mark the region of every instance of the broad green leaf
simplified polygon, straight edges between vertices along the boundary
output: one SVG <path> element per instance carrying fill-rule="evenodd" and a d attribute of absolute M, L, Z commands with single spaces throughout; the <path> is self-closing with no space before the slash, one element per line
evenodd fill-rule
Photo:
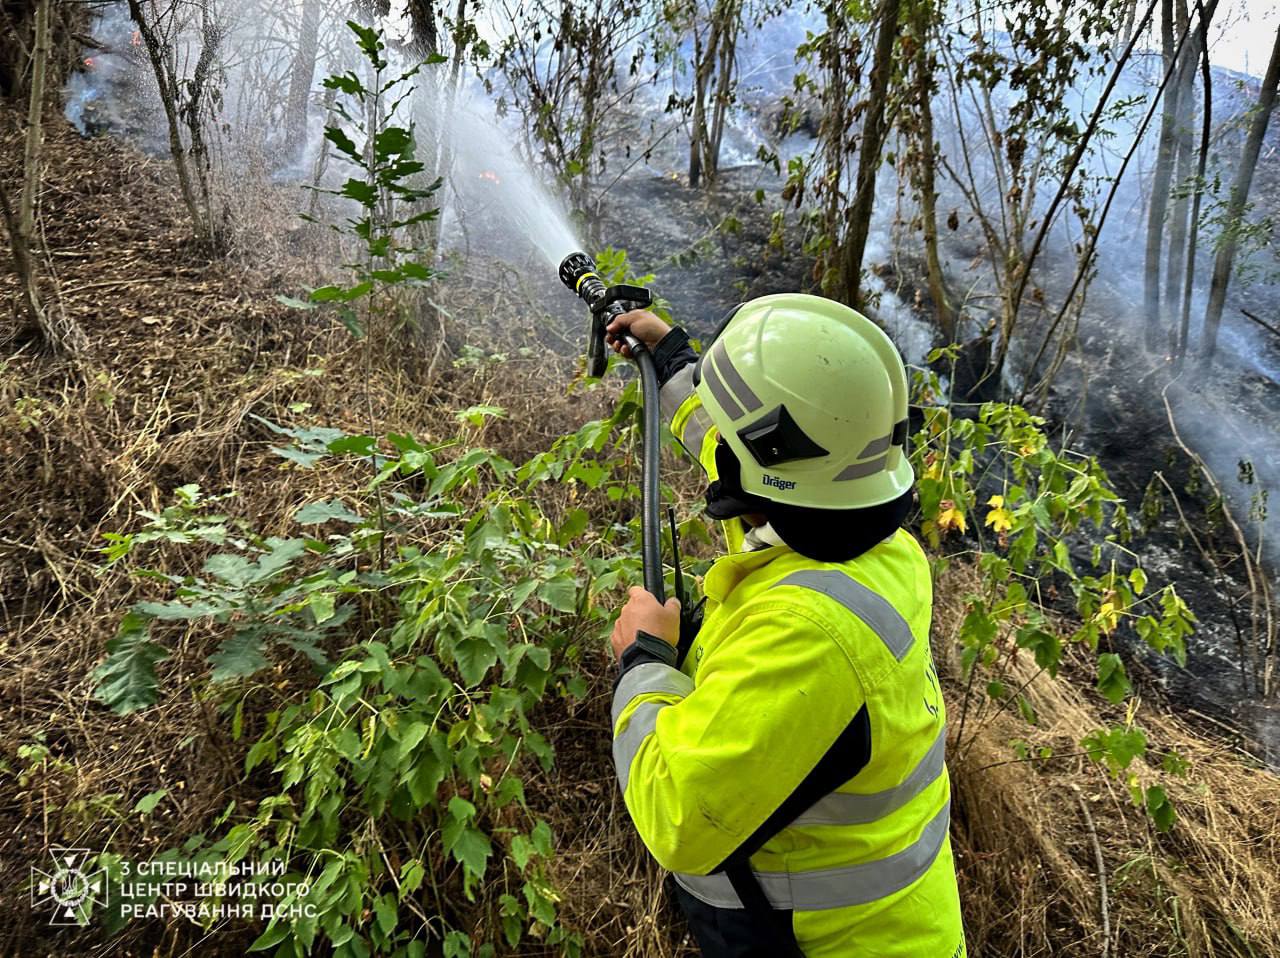
<path fill-rule="evenodd" d="M 322 625 L 334 617 L 335 611 L 335 598 L 333 593 L 327 592 L 317 592 L 310 596 L 308 603 L 314 618 L 316 625 Z"/>
<path fill-rule="evenodd" d="M 392 156 L 399 156 L 412 152 L 414 145 L 413 137 L 408 129 L 393 126 L 385 128 L 377 133 L 374 139 L 374 154 L 379 159 L 386 159 Z"/>
<path fill-rule="evenodd" d="M 306 525 L 318 524 L 333 520 L 354 524 L 364 522 L 363 518 L 351 511 L 344 503 L 336 499 L 310 503 L 297 510 L 294 517 L 299 524 Z"/>
<path fill-rule="evenodd" d="M 316 308 L 316 304 L 293 297 L 282 295 L 276 295 L 276 300 L 282 304 L 294 309 L 305 310 L 312 310 Z"/>
<path fill-rule="evenodd" d="M 202 571 L 231 586 L 242 587 L 248 584 L 254 578 L 257 571 L 254 563 L 242 555 L 227 553 L 221 553 L 210 557 L 204 564 Z"/>
<path fill-rule="evenodd" d="M 327 126 L 323 135 L 341 152 L 357 162 L 362 159 L 360 151 L 356 145 L 339 126 Z M 361 92 L 363 88 L 358 80 L 351 73 L 344 76 L 332 76 L 325 79 L 324 84 L 328 89 L 340 89 L 347 93 L 353 93 Z"/>
<path fill-rule="evenodd" d="M 328 443 L 328 450 L 335 454 L 352 454 L 360 456 L 371 456 L 377 451 L 377 438 L 369 435 L 347 435 Z"/>
<path fill-rule="evenodd" d="M 210 678 L 215 682 L 228 681 L 233 679 L 247 677 L 268 666 L 269 662 L 262 653 L 261 639 L 253 633 L 239 633 L 224 641 L 216 652 L 208 658 L 213 667 Z"/>
<path fill-rule="evenodd" d="M 485 638 L 468 636 L 459 640 L 454 649 L 454 655 L 461 677 L 468 688 L 477 685 L 488 671 L 498 661 L 498 653 L 492 644 Z"/>
<path fill-rule="evenodd" d="M 282 539 L 271 537 L 266 543 L 270 550 L 258 560 L 254 581 L 261 582 L 268 580 L 289 566 L 295 560 L 306 553 L 306 541 L 300 538 Z"/>
<path fill-rule="evenodd" d="M 398 751 L 398 757 L 402 761 L 414 751 L 426 736 L 430 729 L 426 723 L 421 721 L 413 721 L 399 734 Z"/>
<path fill-rule="evenodd" d="M 390 935 L 397 925 L 397 903 L 392 895 L 386 894 L 376 899 L 374 907 L 378 926 L 384 935 Z"/>
<path fill-rule="evenodd" d="M 1145 789 L 1145 808 L 1159 831 L 1166 832 L 1172 828 L 1176 819 L 1176 812 L 1163 787 L 1155 785 Z"/>
<path fill-rule="evenodd" d="M 360 323 L 355 311 L 348 306 L 340 306 L 337 311 L 340 319 L 349 332 L 357 339 L 363 339 L 365 334 L 363 327 Z"/>
<path fill-rule="evenodd" d="M 1098 657 L 1098 673 L 1097 690 L 1112 703 L 1117 704 L 1123 700 L 1131 690 L 1131 686 L 1121 660 L 1118 655 L 1111 653 L 1104 653 Z"/>
<path fill-rule="evenodd" d="M 168 657 L 165 649 L 150 638 L 150 618 L 137 611 L 129 611 L 122 620 L 116 636 L 107 643 L 108 658 L 93 673 L 97 683 L 95 697 L 118 714 L 126 714 L 154 705 L 157 700 L 157 683 L 155 665 Z"/>
<path fill-rule="evenodd" d="M 138 813 L 144 817 L 150 815 L 168 793 L 168 788 L 164 788 L 151 792 L 141 798 L 134 806 L 133 811 Z"/>
<path fill-rule="evenodd" d="M 290 933 L 291 927 L 288 922 L 277 923 L 273 921 L 268 927 L 248 948 L 248 952 L 265 951 L 281 943 Z"/>
<path fill-rule="evenodd" d="M 478 878 L 482 878 L 485 872 L 487 861 L 492 853 L 491 841 L 484 833 L 468 824 L 466 820 L 450 816 L 445 819 L 442 830 L 445 849 L 470 872 Z"/>
<path fill-rule="evenodd" d="M 576 611 L 578 589 L 576 581 L 563 577 L 558 577 L 542 584 L 537 591 L 537 596 L 554 609 L 562 613 L 572 613 Z"/>

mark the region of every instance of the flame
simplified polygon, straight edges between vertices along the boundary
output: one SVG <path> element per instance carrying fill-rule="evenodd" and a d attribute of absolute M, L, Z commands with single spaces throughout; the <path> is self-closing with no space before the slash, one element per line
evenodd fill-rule
<path fill-rule="evenodd" d="M 501 182 L 499 177 L 493 170 L 484 170 L 479 175 L 480 178 L 490 183 L 497 184 Z"/>
<path fill-rule="evenodd" d="M 86 57 L 83 62 L 83 65 L 88 69 L 94 69 L 96 65 L 95 61 L 93 57 Z"/>

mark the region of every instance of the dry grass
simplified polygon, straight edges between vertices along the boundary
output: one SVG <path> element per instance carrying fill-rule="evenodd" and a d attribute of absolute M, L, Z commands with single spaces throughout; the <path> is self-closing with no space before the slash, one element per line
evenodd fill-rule
<path fill-rule="evenodd" d="M 1132 767 L 1139 784 L 1164 783 L 1180 815 L 1172 833 L 1156 833 L 1145 814 L 1131 804 L 1127 788 L 1081 754 L 1080 739 L 1103 724 L 1125 721 L 1126 711 L 1109 705 L 1089 689 L 1088 675 L 1068 667 L 1057 681 L 1040 674 L 1026 657 L 1013 668 L 1012 677 L 1023 682 L 1040 724 L 1033 728 L 1013 713 L 975 707 L 962 743 L 952 742 L 949 763 L 956 798 L 953 837 L 961 869 L 962 897 L 971 940 L 982 943 L 981 954 L 1019 956 L 1270 956 L 1280 952 L 1280 779 L 1246 754 L 1183 721 L 1156 701 L 1139 702 L 1128 717 L 1146 731 L 1152 751 Z M 961 596 L 974 588 L 974 569 L 957 569 L 940 583 L 934 636 L 953 690 L 959 690 L 954 641 L 962 615 Z M 1191 764 L 1185 779 L 1160 775 L 1162 756 L 1173 749 Z M 1015 761 L 1012 741 L 1024 740 L 1034 756 L 1044 747 L 1054 754 L 1046 760 Z M 953 693 L 950 708 L 953 729 L 963 706 Z M 1102 913 L 1104 890 L 1111 934 L 1104 939 Z M 1105 888 L 1096 861 L 1104 860 Z"/>
<path fill-rule="evenodd" d="M 437 440 L 458 434 L 454 410 L 475 404 L 501 405 L 510 414 L 466 436 L 518 461 L 608 407 L 607 390 L 567 397 L 543 355 L 457 369 L 448 360 L 462 341 L 494 333 L 447 321 L 410 354 L 384 354 L 370 372 L 346 335 L 289 311 L 271 299 L 310 280 L 305 234 L 273 251 L 270 268 L 208 262 L 187 245 L 165 166 L 105 141 L 82 142 L 69 131 L 54 129 L 41 208 L 62 306 L 84 326 L 93 348 L 89 363 L 78 369 L 55 362 L 19 335 L 0 369 L 0 596 L 0 748 L 6 768 L 0 772 L 0 954 L 64 954 L 70 945 L 91 954 L 239 954 L 250 935 L 245 929 L 222 929 L 206 939 L 191 926 L 136 922 L 120 940 L 47 931 L 24 903 L 27 870 L 58 842 L 112 849 L 142 859 L 205 827 L 233 798 L 249 809 L 271 782 L 240 772 L 247 741 L 230 742 L 226 718 L 197 681 L 210 636 L 197 630 L 174 634 L 174 656 L 163 665 L 166 695 L 155 709 L 121 720 L 92 702 L 90 675 L 124 608 L 149 586 L 98 568 L 102 533 L 130 529 L 138 509 L 158 510 L 182 482 L 236 494 L 223 506 L 268 533 L 282 531 L 299 502 L 355 491 L 368 478 L 347 467 L 284 470 L 267 449 L 276 439 L 250 416 L 365 431 L 370 407 L 378 428 Z M 1172 789 L 1183 818 L 1172 836 L 1155 835 L 1118 785 L 1074 754 L 1080 737 L 1113 713 L 1071 678 L 1028 686 L 1044 724 L 1032 730 L 1011 715 L 974 712 L 951 764 L 956 794 L 954 835 L 974 956 L 1280 955 L 1280 789 L 1274 776 L 1150 704 L 1135 719 L 1193 762 L 1187 784 Z M 554 825 L 561 851 L 554 866 L 565 920 L 584 935 L 588 954 L 667 958 L 691 952 L 654 867 L 627 822 L 613 779 L 606 734 L 610 678 L 602 651 L 587 700 L 549 703 L 537 719 L 558 750 L 552 774 L 529 772 L 529 802 Z M 518 279 L 505 272 L 500 281 L 458 273 L 434 293 L 446 314 L 459 318 L 527 313 Z M 952 657 L 969 570 L 961 569 L 940 586 L 934 639 L 943 662 Z M 1049 762 L 1010 762 L 1010 738 L 1056 749 Z M 136 800 L 163 784 L 172 793 L 149 820 L 127 814 Z M 1102 941 L 1097 853 L 1105 863 L 1112 938 Z M 16 751 L 41 735 L 50 759 L 28 770 Z M 202 556 L 177 550 L 165 557 L 170 572 L 194 571 Z M 0 178 L 17 175 L 11 132 L 0 143 Z M 0 273 L 0 303 L 15 299 L 7 261 Z M 283 696 L 297 691 L 283 671 L 272 678 Z M 953 725 L 962 707 L 951 695 Z"/>

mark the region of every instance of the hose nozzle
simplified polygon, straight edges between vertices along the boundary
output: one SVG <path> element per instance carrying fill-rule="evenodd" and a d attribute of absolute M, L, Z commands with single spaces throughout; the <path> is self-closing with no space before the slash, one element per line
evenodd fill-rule
<path fill-rule="evenodd" d="M 584 301 L 592 312 L 588 331 L 587 374 L 593 377 L 601 377 L 607 366 L 607 354 L 605 348 L 605 329 L 612 318 L 634 309 L 648 307 L 652 302 L 652 293 L 646 288 L 622 284 L 607 287 L 596 272 L 596 264 L 586 253 L 578 251 L 569 255 L 561 262 L 558 273 L 562 283 Z M 644 348 L 639 341 L 627 336 L 627 343 L 633 354 Z"/>

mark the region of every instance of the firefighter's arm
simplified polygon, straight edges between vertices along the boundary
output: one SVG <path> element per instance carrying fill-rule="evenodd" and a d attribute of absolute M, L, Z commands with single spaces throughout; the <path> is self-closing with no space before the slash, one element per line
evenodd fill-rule
<path fill-rule="evenodd" d="M 626 347 L 622 345 L 621 333 L 629 331 L 649 347 L 654 358 L 660 385 L 660 403 L 663 418 L 687 455 L 703 470 L 710 482 L 718 480 L 715 452 L 719 434 L 694 390 L 694 373 L 697 357 L 684 330 L 679 327 L 671 327 L 654 314 L 640 309 L 618 316 L 608 327 L 610 340 L 616 350 L 625 353 Z M 739 520 L 722 522 L 728 552 L 742 551 L 744 531 Z"/>
<path fill-rule="evenodd" d="M 626 804 L 643 840 L 659 863 L 670 870 L 708 874 L 743 845 L 800 784 L 850 724 L 864 703 L 862 685 L 851 662 L 823 625 L 797 605 L 774 600 L 760 604 L 729 635 L 708 650 L 699 666 L 697 687 L 685 674 L 658 662 L 647 662 L 624 673 L 614 696 L 614 760 Z"/>
<path fill-rule="evenodd" d="M 607 328 L 608 339 L 614 350 L 629 356 L 629 350 L 623 342 L 622 333 L 629 333 L 647 346 L 653 356 L 661 390 L 662 413 L 672 432 L 693 460 L 708 472 L 710 478 L 714 480 L 714 458 L 715 430 L 694 393 L 693 372 L 697 357 L 684 330 L 679 327 L 672 327 L 648 310 L 635 310 L 616 317 Z"/>

